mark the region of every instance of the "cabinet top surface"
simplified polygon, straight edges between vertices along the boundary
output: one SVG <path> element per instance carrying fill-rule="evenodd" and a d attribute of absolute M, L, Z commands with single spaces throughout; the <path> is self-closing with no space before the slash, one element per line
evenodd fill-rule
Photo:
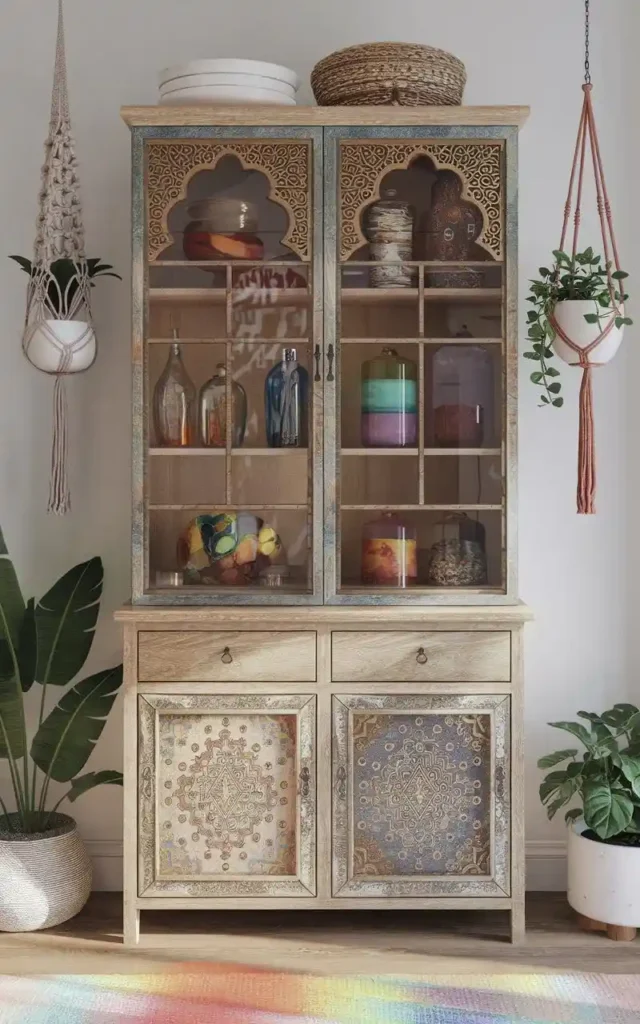
<path fill-rule="evenodd" d="M 465 624 L 516 625 L 534 618 L 531 609 L 521 601 L 513 605 L 460 607 L 462 606 L 351 608 L 325 606 L 303 607 L 192 607 L 186 608 L 163 606 L 126 605 L 115 612 L 115 620 L 127 623 L 137 623 L 215 626 L 224 625 L 229 628 L 248 622 L 254 627 L 259 624 L 271 629 L 284 623 L 288 626 L 335 625 L 351 628 L 361 624 L 382 628 L 391 625 L 408 628 L 436 627 Z"/>
<path fill-rule="evenodd" d="M 228 125 L 262 125 L 336 126 L 399 125 L 522 126 L 528 118 L 530 110 L 529 106 L 422 106 L 408 107 L 386 106 L 309 107 L 261 106 L 126 106 L 121 109 L 122 119 L 131 127 L 221 126 Z"/>

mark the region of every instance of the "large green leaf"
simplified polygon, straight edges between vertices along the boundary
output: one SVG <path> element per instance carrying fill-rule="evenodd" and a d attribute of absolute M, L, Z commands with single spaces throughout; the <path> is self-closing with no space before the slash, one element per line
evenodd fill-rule
<path fill-rule="evenodd" d="M 62 686 L 70 682 L 84 665 L 93 641 L 102 590 L 103 568 L 101 558 L 95 558 L 76 566 L 64 575 L 38 603 L 35 610 L 37 645 L 36 679 L 41 683 Z"/>
<path fill-rule="evenodd" d="M 537 763 L 538 768 L 543 769 L 547 769 L 552 768 L 561 763 L 578 754 L 578 750 L 574 748 L 569 749 L 565 749 L 545 756 L 539 759 Z"/>
<path fill-rule="evenodd" d="M 593 745 L 592 737 L 587 728 L 579 723 L 561 721 L 549 723 L 552 727 L 566 731 L 579 738 L 584 745 L 589 748 Z"/>
<path fill-rule="evenodd" d="M 24 602 L 13 564 L 8 556 L 3 536 L 0 531 L 0 758 L 5 759 L 11 754 L 14 759 L 21 758 L 25 752 L 24 735 L 24 712 L 22 700 L 22 693 L 17 666 L 17 650 L 20 630 L 25 611 Z"/>
<path fill-rule="evenodd" d="M 40 769 L 58 782 L 68 782 L 84 767 L 101 734 L 123 678 L 123 670 L 121 665 L 98 673 L 81 681 L 63 695 L 58 704 L 40 726 L 32 742 L 31 756 Z"/>
<path fill-rule="evenodd" d="M 96 773 L 91 772 L 73 779 L 71 788 L 67 795 L 70 802 L 74 802 L 85 793 L 94 788 L 104 784 L 118 785 L 123 786 L 123 776 L 121 772 L 110 770 L 104 770 Z"/>
<path fill-rule="evenodd" d="M 18 652 L 17 652 L 21 685 L 23 692 L 28 692 L 33 684 L 35 676 L 37 653 L 37 640 L 35 622 L 35 602 L 32 597 L 27 603 L 19 634 Z"/>
<path fill-rule="evenodd" d="M 640 798 L 640 759 L 630 757 L 623 753 L 617 754 L 617 762 L 625 778 L 628 782 L 635 796 Z"/>
<path fill-rule="evenodd" d="M 590 781 L 584 784 L 584 804 L 585 820 L 589 828 L 593 829 L 601 839 L 608 839 L 625 831 L 632 819 L 634 812 L 634 806 L 630 798 L 623 792 L 612 789 L 606 782 Z"/>

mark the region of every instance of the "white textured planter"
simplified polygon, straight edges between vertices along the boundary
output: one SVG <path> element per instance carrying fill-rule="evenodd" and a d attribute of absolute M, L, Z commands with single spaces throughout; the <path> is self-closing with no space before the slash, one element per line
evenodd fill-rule
<path fill-rule="evenodd" d="M 600 313 L 606 312 L 592 300 L 564 300 L 557 303 L 554 310 L 555 319 L 564 332 L 579 348 L 584 349 L 591 345 L 617 314 L 614 310 L 602 317 L 599 323 L 588 323 L 584 318 L 585 314 Z M 590 355 L 590 361 L 593 365 L 606 364 L 614 358 L 621 344 L 624 332 L 624 326 L 618 328 L 614 326 L 607 337 L 600 342 Z M 557 355 L 570 365 L 579 365 L 579 357 L 557 333 L 552 346 Z M 622 307 L 619 314 L 625 316 Z"/>
<path fill-rule="evenodd" d="M 78 913 L 86 903 L 91 891 L 92 873 L 91 862 L 73 819 L 65 815 L 55 814 L 51 820 L 59 827 L 45 833 L 9 838 L 6 831 L 0 832 L 0 930 L 7 932 L 24 932 L 53 927 L 66 921 Z"/>
<path fill-rule="evenodd" d="M 70 320 L 47 320 L 28 327 L 24 338 L 23 349 L 28 359 L 36 368 L 51 374 L 60 372 L 62 358 L 67 352 L 69 361 L 63 372 L 70 373 L 83 372 L 91 367 L 96 358 L 96 338 L 94 329 L 84 321 Z"/>
<path fill-rule="evenodd" d="M 598 922 L 634 928 L 640 927 L 640 848 L 611 845 L 584 838 L 582 834 L 586 829 L 585 821 L 579 821 L 569 829 L 568 848 L 568 901 L 572 908 L 584 916 Z"/>

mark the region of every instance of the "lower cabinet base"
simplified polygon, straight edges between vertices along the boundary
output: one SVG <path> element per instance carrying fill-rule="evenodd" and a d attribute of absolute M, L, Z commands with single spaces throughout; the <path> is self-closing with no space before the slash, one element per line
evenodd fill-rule
<path fill-rule="evenodd" d="M 182 932 L 173 927 L 163 930 L 156 928 L 151 932 L 141 931 L 141 916 L 146 911 L 195 911 L 261 911 L 266 910 L 277 911 L 341 910 L 356 911 L 385 910 L 422 911 L 453 910 L 508 911 L 510 916 L 509 937 L 512 944 L 522 944 L 525 940 L 525 900 L 503 899 L 463 899 L 385 900 L 383 905 L 377 900 L 317 898 L 312 901 L 291 899 L 287 900 L 278 899 L 276 908 L 272 899 L 254 899 L 236 902 L 232 907 L 228 899 L 221 900 L 193 899 L 182 901 L 166 898 L 127 900 L 125 895 L 123 941 L 126 947 L 144 946 L 158 948 L 203 946 L 203 931 Z M 384 929 L 384 914 L 380 918 L 380 928 Z M 425 930 L 429 929 L 429 920 L 425 917 Z"/>

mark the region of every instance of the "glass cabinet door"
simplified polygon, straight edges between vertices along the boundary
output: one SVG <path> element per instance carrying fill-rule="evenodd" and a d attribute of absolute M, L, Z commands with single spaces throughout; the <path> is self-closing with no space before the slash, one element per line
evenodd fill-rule
<path fill-rule="evenodd" d="M 326 386 L 327 451 L 325 465 L 325 506 L 332 542 L 326 558 L 325 599 L 338 602 L 478 601 L 507 591 L 506 505 L 509 446 L 507 427 L 508 334 L 512 329 L 507 301 L 506 150 L 505 129 L 488 130 L 488 138 L 464 137 L 465 129 L 440 129 L 444 137 L 425 138 L 421 129 L 381 129 L 373 140 L 370 129 L 326 129 L 328 166 L 326 202 L 329 227 L 326 291 L 335 295 L 335 315 L 326 326 L 326 341 L 335 355 L 333 372 Z M 455 142 L 445 136 L 456 131 Z"/>
<path fill-rule="evenodd" d="M 141 388 L 142 419 L 135 476 L 140 478 L 134 533 L 139 543 L 133 595 L 172 601 L 283 602 L 321 600 L 321 382 L 316 371 L 322 355 L 322 293 L 316 270 L 321 264 L 322 179 L 315 166 L 321 160 L 321 129 L 242 129 L 242 136 L 228 129 L 199 129 L 197 140 L 178 136 L 185 130 L 167 128 L 160 139 L 146 139 L 142 159 L 144 292 L 140 297 L 144 372 Z"/>

